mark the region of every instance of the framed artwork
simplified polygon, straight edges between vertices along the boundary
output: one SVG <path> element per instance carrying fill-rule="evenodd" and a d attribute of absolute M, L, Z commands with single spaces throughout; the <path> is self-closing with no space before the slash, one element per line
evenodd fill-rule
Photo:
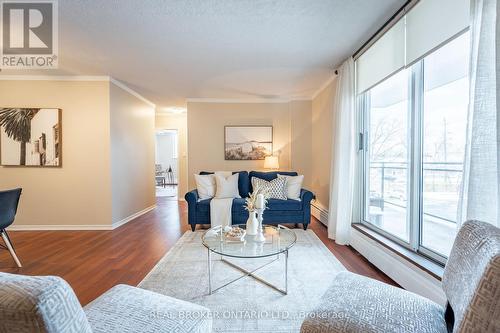
<path fill-rule="evenodd" d="M 62 110 L 55 108 L 0 108 L 0 165 L 5 166 L 40 167 L 62 167 L 62 130 L 61 126 L 62 114 Z"/>
<path fill-rule="evenodd" d="M 273 149 L 273 126 L 225 126 L 225 160 L 264 160 L 266 156 L 272 155 Z"/>

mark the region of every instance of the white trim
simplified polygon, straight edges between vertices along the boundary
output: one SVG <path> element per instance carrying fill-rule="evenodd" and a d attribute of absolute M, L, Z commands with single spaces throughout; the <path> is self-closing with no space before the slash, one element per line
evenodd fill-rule
<path fill-rule="evenodd" d="M 123 83 L 111 77 L 110 76 L 109 81 L 113 84 L 141 100 L 150 106 L 154 108 L 156 108 L 156 105 L 152 102 L 147 99 L 132 89 Z"/>
<path fill-rule="evenodd" d="M 137 218 L 142 215 L 143 215 L 157 207 L 156 204 L 151 206 L 133 214 L 119 221 L 115 222 L 113 222 L 112 227 L 113 230 Z"/>
<path fill-rule="evenodd" d="M 110 76 L 96 76 L 74 75 L 0 75 L 0 81 L 85 81 L 108 82 L 112 83 L 140 99 L 152 107 L 156 108 L 156 104 L 147 99 L 120 81 Z M 306 96 L 286 98 L 240 98 L 186 98 L 186 102 L 209 103 L 263 103 L 261 104 L 270 103 L 287 103 L 295 101 L 311 101 L 315 98 L 335 79 L 336 75 L 332 75 L 318 90 L 317 89 L 311 97 Z"/>
<path fill-rule="evenodd" d="M 186 98 L 186 103 L 236 103 L 234 104 L 243 103 L 260 103 L 264 104 L 281 103 L 289 103 L 295 101 L 311 101 L 311 97 L 299 97 L 297 98 L 272 98 L 268 99 L 262 98 L 249 98 L 251 99 L 245 98 L 238 99 L 216 98 Z"/>
<path fill-rule="evenodd" d="M 119 221 L 112 223 L 112 225 L 15 225 L 17 224 L 12 225 L 7 229 L 10 231 L 61 231 L 65 230 L 70 231 L 74 231 L 81 230 L 79 231 L 94 230 L 113 230 L 123 225 L 156 208 L 158 206 L 154 205 L 149 207 L 131 215 Z"/>
<path fill-rule="evenodd" d="M 112 230 L 112 225 L 18 225 L 14 224 L 9 227 L 7 231 L 61 231 L 66 230 L 70 231 L 83 230 Z"/>
<path fill-rule="evenodd" d="M 434 277 L 407 260 L 396 254 L 355 229 L 351 227 L 351 238 L 350 245 L 360 253 L 364 257 L 405 289 L 430 299 L 440 304 L 444 305 L 446 301 L 446 297 L 441 286 L 441 282 Z M 314 217 L 327 226 L 328 216 L 328 210 L 323 207 L 319 202 L 316 201 L 311 204 L 311 212 Z"/>
<path fill-rule="evenodd" d="M 441 286 L 441 282 L 426 272 L 389 250 L 379 244 L 374 240 L 364 235 L 352 227 L 351 232 L 351 240 L 350 245 L 373 264 L 405 289 L 430 299 L 442 305 L 446 304 L 446 297 Z"/>
<path fill-rule="evenodd" d="M 43 75 L 0 75 L 0 81 L 87 81 L 104 82 L 108 82 L 112 83 L 118 87 L 131 94 L 144 102 L 150 106 L 156 109 L 156 105 L 123 83 L 112 77 L 108 76 L 79 76 L 63 75 L 59 76 Z"/>
<path fill-rule="evenodd" d="M 101 81 L 105 82 L 110 81 L 110 76 L 74 76 L 64 75 L 60 76 L 40 75 L 0 75 L 0 81 L 97 81 Z"/>
<path fill-rule="evenodd" d="M 296 97 L 298 98 L 293 98 L 289 99 L 290 102 L 301 101 L 312 101 L 312 97 Z"/>
<path fill-rule="evenodd" d="M 312 94 L 311 100 L 313 100 L 334 80 L 337 76 L 336 74 L 333 74 L 329 79 L 322 84 L 318 90 L 317 89 L 313 95 Z"/>
<path fill-rule="evenodd" d="M 311 214 L 318 220 L 323 224 L 328 227 L 328 210 L 319 202 L 315 200 L 311 204 Z"/>

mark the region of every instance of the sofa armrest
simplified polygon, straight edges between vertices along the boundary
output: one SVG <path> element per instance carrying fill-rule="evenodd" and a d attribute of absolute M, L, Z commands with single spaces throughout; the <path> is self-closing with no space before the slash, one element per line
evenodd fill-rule
<path fill-rule="evenodd" d="M 310 191 L 305 189 L 301 189 L 301 193 L 300 197 L 302 202 L 303 218 L 303 222 L 302 222 L 304 229 L 305 230 L 309 224 L 311 219 L 311 204 L 310 204 L 313 199 L 315 199 L 315 194 Z"/>
<path fill-rule="evenodd" d="M 315 197 L 314 193 L 306 189 L 301 189 L 300 197 L 303 204 L 309 204 Z"/>
<path fill-rule="evenodd" d="M 199 198 L 197 190 L 196 189 L 191 191 L 190 191 L 185 194 L 185 199 L 188 203 L 195 203 L 197 202 Z"/>
<path fill-rule="evenodd" d="M 185 200 L 187 201 L 188 205 L 188 222 L 192 227 L 193 232 L 196 224 L 196 215 L 197 203 L 199 199 L 198 193 L 196 189 L 185 194 Z"/>

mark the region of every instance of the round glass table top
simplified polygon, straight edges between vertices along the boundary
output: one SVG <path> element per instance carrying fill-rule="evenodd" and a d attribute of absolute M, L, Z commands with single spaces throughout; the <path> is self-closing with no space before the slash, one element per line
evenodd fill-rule
<path fill-rule="evenodd" d="M 219 226 L 211 228 L 204 233 L 202 237 L 202 241 L 203 245 L 213 252 L 225 256 L 240 258 L 258 258 L 276 255 L 286 251 L 294 245 L 297 239 L 295 232 L 287 228 L 280 225 L 277 226 L 263 225 L 263 234 L 265 238 L 265 242 L 258 242 L 254 240 L 255 236 L 245 235 L 241 241 L 229 240 L 226 236 L 223 228 Z M 233 225 L 233 227 L 238 227 L 245 229 L 246 225 Z"/>

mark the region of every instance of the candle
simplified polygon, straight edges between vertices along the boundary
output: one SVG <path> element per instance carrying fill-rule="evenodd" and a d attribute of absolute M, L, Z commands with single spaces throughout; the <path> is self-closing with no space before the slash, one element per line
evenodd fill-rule
<path fill-rule="evenodd" d="M 265 207 L 265 202 L 264 195 L 262 194 L 258 194 L 257 197 L 256 204 L 256 208 L 260 209 L 264 209 Z"/>

